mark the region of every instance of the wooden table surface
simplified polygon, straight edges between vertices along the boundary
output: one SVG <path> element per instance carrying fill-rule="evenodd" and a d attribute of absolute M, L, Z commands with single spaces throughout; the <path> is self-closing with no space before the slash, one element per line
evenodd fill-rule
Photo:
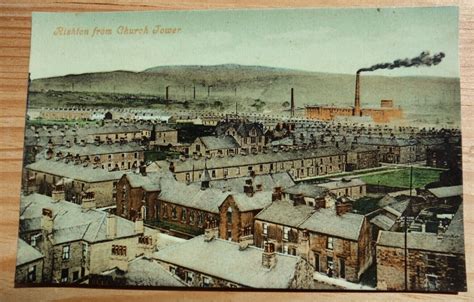
<path fill-rule="evenodd" d="M 459 300 L 474 301 L 474 230 L 474 189 L 472 185 L 474 181 L 474 99 L 474 70 L 473 66 L 474 50 L 474 1 L 470 0 L 387 0 L 292 0 L 223 0 L 217 1 L 179 0 L 160 1 L 100 0 L 0 0 L 0 175 L 0 301 L 38 301 L 51 300 L 82 301 L 86 300 L 109 301 L 163 300 L 196 301 L 281 301 L 285 300 L 304 301 L 324 300 L 343 301 L 399 301 L 414 300 L 418 301 Z M 20 181 L 28 69 L 32 11 L 96 11 L 186 9 L 280 7 L 327 7 L 352 6 L 371 7 L 394 6 L 434 6 L 437 5 L 460 5 L 460 39 L 463 151 L 464 183 L 464 202 L 466 253 L 469 292 L 456 295 L 408 293 L 334 293 L 307 292 L 303 293 L 277 292 L 236 292 L 129 290 L 59 288 L 21 288 L 17 289 L 13 288 L 18 220 Z"/>

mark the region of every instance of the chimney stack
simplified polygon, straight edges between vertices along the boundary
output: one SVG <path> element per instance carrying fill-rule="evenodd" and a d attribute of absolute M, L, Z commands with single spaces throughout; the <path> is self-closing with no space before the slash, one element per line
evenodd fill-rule
<path fill-rule="evenodd" d="M 57 185 L 56 183 L 54 190 L 52 190 L 52 197 L 53 201 L 57 202 L 63 200 L 65 200 L 65 195 L 64 186 L 62 183 L 58 183 Z"/>
<path fill-rule="evenodd" d="M 218 227 L 217 222 L 212 220 L 208 220 L 207 222 L 206 220 L 206 226 L 204 234 L 204 240 L 207 242 L 211 241 L 215 238 L 218 238 Z"/>
<path fill-rule="evenodd" d="M 339 200 L 341 201 L 337 201 L 335 205 L 336 213 L 339 216 L 344 215 L 344 214 L 352 211 L 352 203 L 349 201 L 345 201 Z"/>
<path fill-rule="evenodd" d="M 143 234 L 144 232 L 144 226 L 143 219 L 141 218 L 136 218 L 134 222 L 134 228 L 135 234 Z"/>
<path fill-rule="evenodd" d="M 87 210 L 96 208 L 95 195 L 95 193 L 93 192 L 82 192 L 83 196 L 81 202 L 81 204 L 82 210 L 86 211 Z"/>
<path fill-rule="evenodd" d="M 115 215 L 108 213 L 106 219 L 106 228 L 107 230 L 106 235 L 107 239 L 114 239 L 116 236 L 117 231 L 116 224 L 116 219 L 117 219 Z"/>
<path fill-rule="evenodd" d="M 291 117 L 294 117 L 295 111 L 294 95 L 294 88 L 291 88 Z"/>
<path fill-rule="evenodd" d="M 168 100 L 169 98 L 169 87 L 171 86 L 166 86 L 166 94 L 165 99 Z"/>
<path fill-rule="evenodd" d="M 282 198 L 282 188 L 280 187 L 275 187 L 273 192 L 272 195 L 272 201 L 274 201 L 281 200 Z"/>
<path fill-rule="evenodd" d="M 128 268 L 128 264 L 127 247 L 122 245 L 112 245 L 111 252 L 109 267 L 113 268 L 115 267 L 123 272 L 127 272 Z"/>
<path fill-rule="evenodd" d="M 247 179 L 245 182 L 244 188 L 244 192 L 247 196 L 252 197 L 254 193 L 254 188 L 252 183 L 252 179 Z"/>
<path fill-rule="evenodd" d="M 356 116 L 361 116 L 360 105 L 360 74 L 358 71 L 356 74 L 355 93 L 355 97 L 354 110 L 353 115 Z"/>
<path fill-rule="evenodd" d="M 264 251 L 262 255 L 262 264 L 265 268 L 269 269 L 273 268 L 276 264 L 277 258 L 276 260 L 276 255 L 274 243 L 266 242 L 265 241 L 264 247 Z"/>
<path fill-rule="evenodd" d="M 53 231 L 54 222 L 53 219 L 53 213 L 51 209 L 47 208 L 43 208 L 42 210 L 41 225 L 41 229 L 48 234 L 51 234 Z"/>

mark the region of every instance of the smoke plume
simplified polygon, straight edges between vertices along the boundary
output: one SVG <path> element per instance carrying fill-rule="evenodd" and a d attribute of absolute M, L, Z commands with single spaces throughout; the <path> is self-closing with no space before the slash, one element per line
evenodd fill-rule
<path fill-rule="evenodd" d="M 379 63 L 367 68 L 362 68 L 357 71 L 357 73 L 364 72 L 374 71 L 380 69 L 393 69 L 403 67 L 410 67 L 429 66 L 436 65 L 440 63 L 445 56 L 444 52 L 440 52 L 431 56 L 428 51 L 424 51 L 418 56 L 414 58 L 408 59 L 410 58 L 400 59 L 396 60 L 391 63 Z"/>

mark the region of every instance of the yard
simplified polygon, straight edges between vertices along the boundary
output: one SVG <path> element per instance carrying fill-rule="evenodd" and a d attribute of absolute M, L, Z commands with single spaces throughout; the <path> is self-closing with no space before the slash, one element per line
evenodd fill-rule
<path fill-rule="evenodd" d="M 410 188 L 410 168 L 404 168 L 391 171 L 376 173 L 359 177 L 368 184 L 386 186 L 391 187 Z M 439 176 L 442 172 L 442 170 L 426 168 L 413 168 L 413 188 L 419 188 L 423 187 L 428 184 L 439 180 Z"/>

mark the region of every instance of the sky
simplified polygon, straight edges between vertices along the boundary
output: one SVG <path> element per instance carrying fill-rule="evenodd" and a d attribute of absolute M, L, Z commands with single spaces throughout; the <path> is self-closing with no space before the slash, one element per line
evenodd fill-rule
<path fill-rule="evenodd" d="M 357 69 L 394 60 L 418 56 L 422 51 L 428 51 L 432 54 L 443 52 L 447 55 L 440 64 L 432 67 L 404 68 L 375 71 L 373 75 L 402 76 L 428 76 L 459 77 L 458 36 L 458 9 L 454 7 L 437 7 L 439 8 L 321 9 L 216 10 L 109 13 L 34 13 L 33 17 L 30 66 L 31 78 L 39 78 L 93 72 L 120 70 L 140 71 L 152 67 L 164 65 L 206 65 L 229 64 L 257 65 L 322 72 L 354 74 Z M 148 28 L 148 34 L 123 35 L 118 32 L 119 26 L 131 28 Z M 88 35 L 55 35 L 59 26 L 71 30 L 79 28 L 88 31 Z M 169 28 L 181 28 L 176 34 L 152 34 L 153 29 L 158 25 Z M 95 27 L 112 29 L 110 35 L 93 35 Z"/>

